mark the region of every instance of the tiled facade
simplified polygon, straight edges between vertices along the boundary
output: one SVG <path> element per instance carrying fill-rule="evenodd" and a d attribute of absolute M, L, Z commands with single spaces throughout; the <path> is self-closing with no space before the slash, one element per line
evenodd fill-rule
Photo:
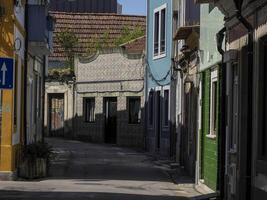
<path fill-rule="evenodd" d="M 202 124 L 201 135 L 201 143 L 203 144 L 201 147 L 202 154 L 201 159 L 201 178 L 203 178 L 204 182 L 205 186 L 206 185 L 215 191 L 216 191 L 217 181 L 217 174 L 218 154 L 217 137 L 215 138 L 208 138 L 207 135 L 209 134 L 210 130 L 210 94 L 211 86 L 210 88 L 211 76 L 211 71 L 212 70 L 208 69 L 203 72 L 202 73 Z M 219 90 L 217 90 L 217 94 L 219 94 Z M 219 101 L 219 95 L 217 95 L 218 99 Z M 217 125 L 217 131 L 218 129 L 218 123 Z"/>
<path fill-rule="evenodd" d="M 76 88 L 77 86 L 75 105 L 75 111 L 76 110 L 74 131 L 75 137 L 82 138 L 89 141 L 96 142 L 105 142 L 105 126 L 104 97 L 115 97 L 117 100 L 117 136 L 116 140 L 118 145 L 124 146 L 143 147 L 144 143 L 144 115 L 143 111 L 144 105 L 143 91 L 144 87 L 143 80 L 144 69 L 143 64 L 143 60 L 140 55 L 135 58 L 128 58 L 119 50 L 106 50 L 106 52 L 99 54 L 88 60 L 76 60 Z M 141 101 L 141 109 L 142 115 L 140 124 L 129 124 L 128 119 L 129 111 L 127 105 L 127 97 L 140 97 Z M 95 120 L 92 124 L 84 121 L 83 98 L 90 97 L 95 98 Z"/>

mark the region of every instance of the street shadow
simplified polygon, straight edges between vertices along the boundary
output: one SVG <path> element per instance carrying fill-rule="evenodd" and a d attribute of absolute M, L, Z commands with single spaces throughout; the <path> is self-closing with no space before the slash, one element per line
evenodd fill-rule
<path fill-rule="evenodd" d="M 38 199 L 39 200 L 83 200 L 87 199 L 102 200 L 189 200 L 189 198 L 176 196 L 162 196 L 148 195 L 126 194 L 114 193 L 110 193 L 82 192 L 53 192 L 49 191 L 45 192 L 39 192 L 19 191 L 15 191 L 9 190 L 11 191 L 0 191 L 0 199 L 3 200 L 34 200 Z"/>

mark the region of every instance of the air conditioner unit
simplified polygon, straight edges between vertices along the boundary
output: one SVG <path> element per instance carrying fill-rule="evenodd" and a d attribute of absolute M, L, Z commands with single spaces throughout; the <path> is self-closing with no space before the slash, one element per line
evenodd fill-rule
<path fill-rule="evenodd" d="M 231 195 L 235 195 L 236 193 L 236 177 L 237 179 L 236 172 L 236 164 L 231 164 L 229 168 L 228 176 L 229 178 L 229 192 Z"/>

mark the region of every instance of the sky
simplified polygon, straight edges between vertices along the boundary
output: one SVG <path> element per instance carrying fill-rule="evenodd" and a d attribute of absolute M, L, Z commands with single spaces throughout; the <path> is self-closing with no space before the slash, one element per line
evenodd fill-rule
<path fill-rule="evenodd" d="M 123 8 L 123 14 L 134 15 L 146 15 L 146 0 L 118 0 L 119 3 L 122 4 Z"/>

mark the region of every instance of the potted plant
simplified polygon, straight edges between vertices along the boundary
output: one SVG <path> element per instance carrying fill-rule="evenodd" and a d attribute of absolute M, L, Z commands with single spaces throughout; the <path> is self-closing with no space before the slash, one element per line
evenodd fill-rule
<path fill-rule="evenodd" d="M 51 146 L 50 146 L 46 143 L 41 142 L 37 142 L 37 143 L 30 144 L 24 147 L 23 152 L 23 160 L 19 168 L 19 176 L 23 178 L 31 179 L 42 178 L 46 177 L 48 175 L 48 171 L 51 161 L 54 157 L 55 155 L 53 151 Z"/>

